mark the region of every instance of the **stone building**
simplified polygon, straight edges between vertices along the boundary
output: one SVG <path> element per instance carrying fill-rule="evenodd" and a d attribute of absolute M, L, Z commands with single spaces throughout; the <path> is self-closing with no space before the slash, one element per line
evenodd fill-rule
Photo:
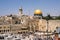
<path fill-rule="evenodd" d="M 0 33 L 19 33 L 19 32 L 35 32 L 35 31 L 42 31 L 42 32 L 44 31 L 45 33 L 47 29 L 47 21 L 45 19 L 42 19 L 42 12 L 40 10 L 37 10 L 34 12 L 34 16 L 28 16 L 28 15 L 24 15 L 23 12 L 20 11 L 23 11 L 22 9 L 19 9 L 19 15 L 8 15 L 8 16 L 2 16 L 2 17 L 0 17 Z M 57 27 L 60 27 L 60 20 L 48 20 L 48 30 L 49 32 L 54 32 L 56 30 Z M 20 14 L 21 14 L 21 15 Z M 20 15 L 20 16 L 19 15 Z"/>
<path fill-rule="evenodd" d="M 10 26 L 8 25 L 0 25 L 0 33 L 10 33 Z"/>

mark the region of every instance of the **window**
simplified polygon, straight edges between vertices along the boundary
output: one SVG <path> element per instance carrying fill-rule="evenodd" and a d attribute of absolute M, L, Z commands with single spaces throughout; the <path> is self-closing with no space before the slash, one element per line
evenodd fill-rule
<path fill-rule="evenodd" d="M 4 28 L 6 28 L 5 26 Z"/>
<path fill-rule="evenodd" d="M 0 29 L 2 28 L 1 26 Z"/>
<path fill-rule="evenodd" d="M 0 31 L 1 33 L 1 29 Z"/>
<path fill-rule="evenodd" d="M 18 21 L 15 21 L 15 24 L 18 24 Z"/>
<path fill-rule="evenodd" d="M 7 30 L 8 32 L 10 31 L 8 30 Z"/>
<path fill-rule="evenodd" d="M 4 31 L 5 33 L 5 30 Z"/>
<path fill-rule="evenodd" d="M 8 28 L 10 28 L 9 26 Z"/>
<path fill-rule="evenodd" d="M 27 30 L 27 28 L 20 28 L 23 30 Z"/>
<path fill-rule="evenodd" d="M 58 29 L 58 27 L 55 28 Z"/>

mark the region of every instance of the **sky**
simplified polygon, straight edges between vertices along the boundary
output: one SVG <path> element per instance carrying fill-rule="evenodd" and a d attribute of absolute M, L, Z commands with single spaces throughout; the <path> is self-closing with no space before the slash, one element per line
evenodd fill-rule
<path fill-rule="evenodd" d="M 28 15 L 33 15 L 35 10 L 38 9 L 40 9 L 45 17 L 48 13 L 49 14 L 52 16 L 59 16 L 60 14 L 60 0 L 0 0 L 0 16 L 4 15 L 17 14 L 19 13 L 19 9 L 21 6 L 23 10 L 23 14 Z"/>

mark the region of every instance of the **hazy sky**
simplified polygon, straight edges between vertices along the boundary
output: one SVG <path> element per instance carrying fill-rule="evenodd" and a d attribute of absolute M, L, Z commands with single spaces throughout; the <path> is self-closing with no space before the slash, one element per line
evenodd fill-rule
<path fill-rule="evenodd" d="M 43 15 L 47 15 L 47 13 L 52 15 L 56 15 L 54 16 L 59 15 L 60 15 L 60 0 L 0 0 L 0 16 L 3 15 L 14 14 L 18 14 L 18 11 L 21 6 L 22 6 L 23 10 L 23 13 L 29 15 L 33 15 L 34 11 L 34 10 L 38 9 L 42 10 L 43 14 Z"/>

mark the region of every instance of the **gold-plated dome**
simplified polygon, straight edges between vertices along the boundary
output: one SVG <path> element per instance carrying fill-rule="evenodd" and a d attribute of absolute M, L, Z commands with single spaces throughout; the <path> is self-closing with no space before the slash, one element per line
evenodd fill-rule
<path fill-rule="evenodd" d="M 42 14 L 42 11 L 40 10 L 36 10 L 35 9 L 34 14 Z"/>

